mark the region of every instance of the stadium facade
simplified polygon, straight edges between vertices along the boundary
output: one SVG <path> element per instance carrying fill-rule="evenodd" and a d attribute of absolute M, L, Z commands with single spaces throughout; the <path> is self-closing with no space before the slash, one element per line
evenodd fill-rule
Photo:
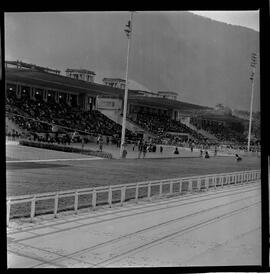
<path fill-rule="evenodd" d="M 70 107 L 77 108 L 83 111 L 89 111 L 96 110 L 101 112 L 115 122 L 121 125 L 122 119 L 124 91 L 122 79 L 105 78 L 104 84 L 99 84 L 94 82 L 95 72 L 82 69 L 66 69 L 66 76 L 61 75 L 59 70 L 47 68 L 18 61 L 5 61 L 5 87 L 6 93 L 15 93 L 17 98 L 26 97 L 34 101 L 38 99 L 47 102 L 59 103 L 64 102 Z M 153 92 L 138 90 L 129 90 L 128 104 L 127 109 L 127 116 L 129 120 L 127 128 L 132 131 L 147 131 L 134 123 L 137 119 L 139 113 L 143 113 L 151 115 L 164 115 L 172 120 L 181 122 L 193 130 L 199 131 L 195 126 L 189 122 L 194 121 L 201 125 L 210 124 L 227 126 L 233 124 L 243 123 L 243 120 L 233 116 L 218 113 L 212 108 L 179 101 L 177 100 L 176 93 L 171 91 Z M 200 130 L 201 134 L 210 139 L 215 139 L 214 135 Z"/>

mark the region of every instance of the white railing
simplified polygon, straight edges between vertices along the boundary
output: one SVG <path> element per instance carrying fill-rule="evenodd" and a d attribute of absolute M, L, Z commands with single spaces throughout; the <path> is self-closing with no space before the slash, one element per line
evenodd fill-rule
<path fill-rule="evenodd" d="M 53 200 L 53 208 L 50 209 L 56 218 L 59 211 L 59 198 L 74 197 L 74 202 L 72 206 L 76 214 L 78 212 L 79 198 L 82 195 L 91 195 L 91 204 L 87 206 L 95 210 L 98 204 L 108 204 L 110 208 L 113 202 L 120 202 L 121 206 L 127 200 L 134 199 L 137 203 L 139 198 L 143 198 L 147 197 L 150 201 L 153 196 L 162 196 L 179 194 L 183 194 L 189 192 L 206 190 L 232 184 L 243 184 L 260 180 L 261 174 L 260 170 L 252 170 L 246 171 L 228 173 L 214 174 L 198 176 L 150 181 L 126 184 L 104 186 L 64 191 L 44 193 L 29 195 L 7 197 L 7 224 L 8 226 L 11 216 L 11 206 L 17 204 L 30 204 L 30 219 L 32 222 L 36 214 L 36 205 L 38 201 L 47 200 Z M 100 201 L 98 201 L 98 194 L 105 193 L 107 198 Z M 131 197 L 127 197 L 128 190 L 133 190 Z M 113 194 L 117 193 L 116 198 L 113 199 Z M 140 189 L 143 193 L 139 195 Z M 167 187 L 167 192 L 163 189 Z M 152 189 L 156 186 L 156 190 Z"/>

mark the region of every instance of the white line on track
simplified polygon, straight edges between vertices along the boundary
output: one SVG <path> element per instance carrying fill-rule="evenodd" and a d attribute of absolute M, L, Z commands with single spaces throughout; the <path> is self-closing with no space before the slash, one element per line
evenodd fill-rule
<path fill-rule="evenodd" d="M 65 159 L 67 158 L 59 159 L 44 159 L 28 160 L 18 160 L 10 161 L 6 161 L 6 163 L 20 163 L 37 162 L 47 162 L 64 161 L 80 161 L 87 160 L 85 161 L 92 160 L 100 160 L 105 158 L 97 157 L 93 157 L 91 158 L 71 158 Z"/>

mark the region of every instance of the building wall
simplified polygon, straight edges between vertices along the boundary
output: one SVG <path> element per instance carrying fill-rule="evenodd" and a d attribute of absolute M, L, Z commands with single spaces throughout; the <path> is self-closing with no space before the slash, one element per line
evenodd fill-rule
<path fill-rule="evenodd" d="M 121 110 L 122 106 L 122 100 L 114 98 L 103 98 L 97 97 L 96 104 L 97 111 L 98 110 Z"/>

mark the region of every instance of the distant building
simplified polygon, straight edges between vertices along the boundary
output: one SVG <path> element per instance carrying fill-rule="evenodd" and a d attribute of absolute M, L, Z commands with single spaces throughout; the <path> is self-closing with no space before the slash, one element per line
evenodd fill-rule
<path fill-rule="evenodd" d="M 158 91 L 158 93 L 159 97 L 160 97 L 173 100 L 177 100 L 178 94 L 177 92 L 169 91 Z"/>
<path fill-rule="evenodd" d="M 103 83 L 108 86 L 110 86 L 116 88 L 125 89 L 125 80 L 117 78 L 103 78 Z"/>
<path fill-rule="evenodd" d="M 67 70 L 66 68 L 66 76 L 74 79 L 81 80 L 93 83 L 95 79 L 94 78 L 96 74 L 92 71 L 84 69 L 72 69 L 68 68 Z"/>

